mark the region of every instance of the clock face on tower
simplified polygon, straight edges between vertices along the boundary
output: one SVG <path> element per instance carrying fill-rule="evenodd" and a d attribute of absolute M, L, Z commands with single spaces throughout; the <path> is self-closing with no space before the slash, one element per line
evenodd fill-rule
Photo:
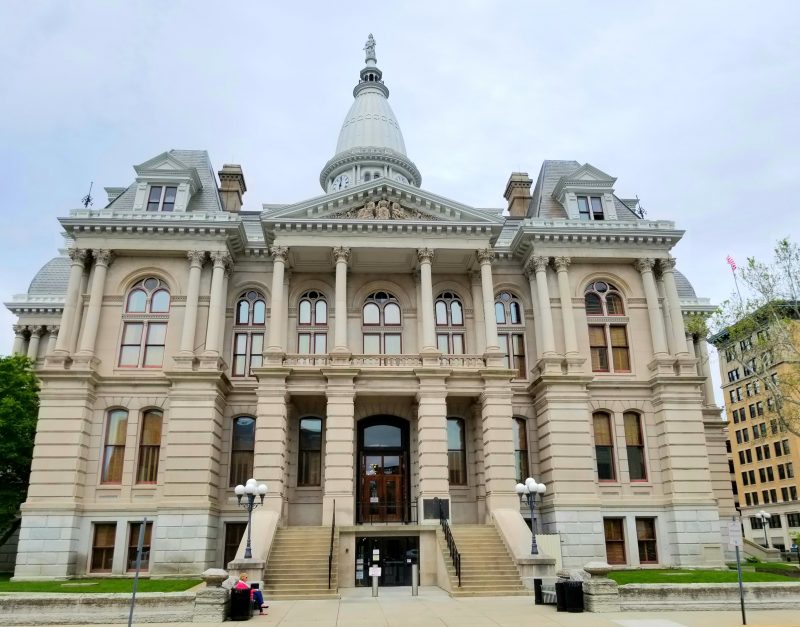
<path fill-rule="evenodd" d="M 350 181 L 348 176 L 344 174 L 340 174 L 333 180 L 333 184 L 332 188 L 335 192 L 346 188 L 349 186 Z"/>
<path fill-rule="evenodd" d="M 402 183 L 408 183 L 408 181 L 405 176 L 404 176 L 400 174 L 396 174 L 394 177 L 395 180 Z"/>

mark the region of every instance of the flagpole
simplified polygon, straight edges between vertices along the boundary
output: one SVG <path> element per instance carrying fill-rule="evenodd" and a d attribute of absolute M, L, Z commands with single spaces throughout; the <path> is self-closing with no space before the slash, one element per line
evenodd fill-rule
<path fill-rule="evenodd" d="M 726 260 L 731 269 L 737 293 L 739 298 L 739 302 L 740 308 L 743 307 L 743 303 L 742 298 L 738 284 L 738 281 L 735 272 L 737 266 L 733 258 L 729 255 Z"/>

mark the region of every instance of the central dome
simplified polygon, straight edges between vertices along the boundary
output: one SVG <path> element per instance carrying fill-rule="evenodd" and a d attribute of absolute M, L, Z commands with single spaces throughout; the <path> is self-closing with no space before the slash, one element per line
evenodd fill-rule
<path fill-rule="evenodd" d="M 320 184 L 327 193 L 338 192 L 351 187 L 385 178 L 392 181 L 419 187 L 421 183 L 421 176 L 415 165 L 407 156 L 402 132 L 388 101 L 389 91 L 382 79 L 382 71 L 377 67 L 374 38 L 370 34 L 365 47 L 366 55 L 365 66 L 360 72 L 360 79 L 353 91 L 354 100 L 346 116 L 340 131 L 334 156 L 330 159 L 320 173 Z"/>

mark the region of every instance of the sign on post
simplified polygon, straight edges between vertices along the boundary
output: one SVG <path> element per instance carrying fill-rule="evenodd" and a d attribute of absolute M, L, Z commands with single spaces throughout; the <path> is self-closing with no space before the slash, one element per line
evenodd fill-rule
<path fill-rule="evenodd" d="M 733 550 L 737 548 L 741 549 L 743 546 L 743 540 L 741 527 L 738 521 L 734 520 L 728 523 L 729 549 Z"/>
<path fill-rule="evenodd" d="M 743 544 L 741 525 L 739 521 L 733 516 L 732 520 L 728 522 L 729 549 L 735 550 L 737 567 L 737 573 L 740 597 L 740 602 L 742 617 L 742 624 L 747 625 L 746 618 L 741 563 L 741 551 Z"/>

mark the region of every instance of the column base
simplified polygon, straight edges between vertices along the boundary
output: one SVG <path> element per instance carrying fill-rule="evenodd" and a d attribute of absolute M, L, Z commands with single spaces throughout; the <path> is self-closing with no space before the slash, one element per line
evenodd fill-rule
<path fill-rule="evenodd" d="M 653 373 L 661 375 L 675 375 L 675 366 L 676 360 L 672 357 L 664 354 L 662 355 L 656 355 L 652 361 L 648 363 L 648 367 Z"/>
<path fill-rule="evenodd" d="M 215 351 L 206 351 L 198 358 L 198 369 L 203 370 L 223 370 L 226 365 L 221 356 Z"/>
<path fill-rule="evenodd" d="M 438 349 L 431 347 L 425 347 L 420 354 L 423 366 L 428 367 L 438 367 L 440 364 L 440 359 L 441 353 Z"/>
<path fill-rule="evenodd" d="M 72 356 L 72 369 L 89 370 L 96 370 L 100 363 L 100 361 L 93 353 L 85 352 L 79 352 Z"/>
<path fill-rule="evenodd" d="M 567 354 L 566 356 L 567 374 L 581 374 L 583 371 L 583 367 L 586 362 L 586 358 L 581 356 L 578 354 Z"/>
<path fill-rule="evenodd" d="M 702 376 L 702 373 L 698 371 L 699 360 L 689 356 L 687 352 L 686 354 L 679 354 L 677 357 L 676 370 L 678 375 L 689 376 Z"/>
<path fill-rule="evenodd" d="M 285 355 L 284 350 L 280 347 L 268 347 L 263 353 L 263 366 L 269 365 L 271 366 L 282 365 Z"/>
<path fill-rule="evenodd" d="M 539 361 L 536 366 L 542 376 L 563 374 L 562 363 L 562 358 L 554 353 L 549 355 L 544 355 Z"/>
<path fill-rule="evenodd" d="M 329 364 L 339 366 L 349 366 L 352 354 L 348 347 L 335 347 L 329 354 Z"/>
<path fill-rule="evenodd" d="M 196 360 L 194 354 L 190 352 L 182 353 L 184 352 L 180 352 L 173 357 L 174 365 L 176 369 L 181 370 L 193 370 L 196 364 Z"/>
<path fill-rule="evenodd" d="M 506 368 L 505 361 L 505 354 L 500 351 L 499 348 L 493 347 L 489 347 L 484 354 L 484 359 L 488 368 Z"/>
<path fill-rule="evenodd" d="M 72 359 L 68 351 L 64 350 L 57 350 L 46 355 L 44 363 L 45 368 L 66 369 L 71 365 Z"/>

